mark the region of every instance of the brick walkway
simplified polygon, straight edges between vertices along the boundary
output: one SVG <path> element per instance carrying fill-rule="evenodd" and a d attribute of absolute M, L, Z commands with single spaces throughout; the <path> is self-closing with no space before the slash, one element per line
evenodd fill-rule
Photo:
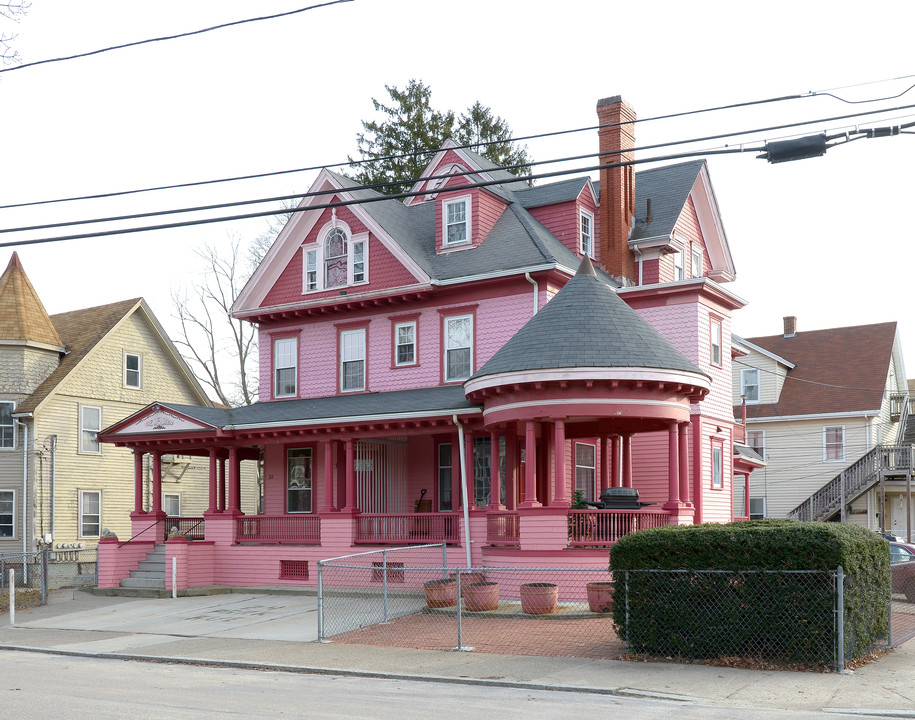
<path fill-rule="evenodd" d="M 542 618 L 507 616 L 476 617 L 465 615 L 462 619 L 462 645 L 478 652 L 489 653 L 543 656 L 618 659 L 625 651 L 625 647 L 613 630 L 612 621 L 608 618 Z M 424 613 L 419 613 L 395 620 L 387 624 L 379 624 L 331 638 L 336 643 L 434 650 L 453 650 L 457 645 L 457 625 L 455 617 Z"/>

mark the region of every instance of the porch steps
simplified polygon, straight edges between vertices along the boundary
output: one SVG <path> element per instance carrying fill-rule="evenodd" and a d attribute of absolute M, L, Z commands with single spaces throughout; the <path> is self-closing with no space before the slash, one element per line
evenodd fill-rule
<path fill-rule="evenodd" d="M 156 545 L 153 551 L 148 552 L 146 560 L 139 562 L 137 569 L 130 571 L 130 576 L 120 581 L 120 588 L 153 589 L 165 590 L 165 545 Z"/>

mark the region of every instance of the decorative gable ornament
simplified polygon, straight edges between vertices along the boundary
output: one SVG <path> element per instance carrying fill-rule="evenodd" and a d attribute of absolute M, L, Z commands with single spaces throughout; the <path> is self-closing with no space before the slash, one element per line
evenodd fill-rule
<path fill-rule="evenodd" d="M 158 432 L 170 432 L 207 429 L 207 426 L 160 408 L 134 422 L 118 430 L 115 434 L 119 435 L 128 434 Z"/>

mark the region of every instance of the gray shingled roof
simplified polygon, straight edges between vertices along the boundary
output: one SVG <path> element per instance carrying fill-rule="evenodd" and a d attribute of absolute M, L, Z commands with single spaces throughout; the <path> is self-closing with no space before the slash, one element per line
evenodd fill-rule
<path fill-rule="evenodd" d="M 707 163 L 703 160 L 698 160 L 646 170 L 636 173 L 635 225 L 630 234 L 630 240 L 661 236 L 667 236 L 671 234 L 702 168 Z M 647 199 L 652 199 L 652 223 L 646 223 Z"/>
<path fill-rule="evenodd" d="M 591 184 L 591 179 L 583 176 L 552 183 L 543 186 L 527 187 L 523 189 L 514 191 L 515 198 L 524 208 L 531 208 L 563 202 L 573 201 L 581 194 L 586 184 Z"/>
<path fill-rule="evenodd" d="M 307 399 L 276 401 L 235 408 L 212 408 L 164 403 L 158 403 L 161 407 L 169 408 L 214 427 L 220 428 L 282 423 L 294 424 L 298 423 L 335 422 L 340 418 L 378 416 L 395 417 L 406 413 L 436 415 L 446 414 L 479 407 L 467 401 L 462 386 L 451 385 L 437 387 L 375 393 L 362 393 Z"/>
<path fill-rule="evenodd" d="M 594 271 L 589 260 L 585 257 L 577 274 L 476 373 L 473 378 L 509 372 L 582 367 L 621 368 L 637 367 L 675 370 L 705 375 L 690 362 L 666 339 L 622 300 Z"/>
<path fill-rule="evenodd" d="M 419 203 L 409 207 L 397 200 L 389 199 L 366 203 L 362 207 L 403 249 L 433 280 L 446 280 L 503 270 L 546 264 L 556 264 L 569 268 L 575 268 L 580 261 L 579 257 L 565 246 L 516 200 L 518 194 L 502 188 L 496 193 L 509 204 L 508 210 L 500 217 L 482 244 L 475 248 L 436 255 L 435 248 L 435 203 Z M 354 190 L 356 183 L 337 173 L 330 173 L 357 199 L 382 198 L 382 194 L 369 190 Z M 573 184 L 559 183 L 565 187 L 556 191 L 557 196 L 567 196 Z M 578 178 L 579 192 L 586 179 Z"/>

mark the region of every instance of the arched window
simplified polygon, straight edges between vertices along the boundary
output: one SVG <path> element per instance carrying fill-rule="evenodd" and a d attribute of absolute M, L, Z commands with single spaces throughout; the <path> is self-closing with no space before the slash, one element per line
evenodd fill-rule
<path fill-rule="evenodd" d="M 346 233 L 341 228 L 334 228 L 327 234 L 324 244 L 324 288 L 344 287 L 347 283 L 347 265 L 348 245 Z"/>

